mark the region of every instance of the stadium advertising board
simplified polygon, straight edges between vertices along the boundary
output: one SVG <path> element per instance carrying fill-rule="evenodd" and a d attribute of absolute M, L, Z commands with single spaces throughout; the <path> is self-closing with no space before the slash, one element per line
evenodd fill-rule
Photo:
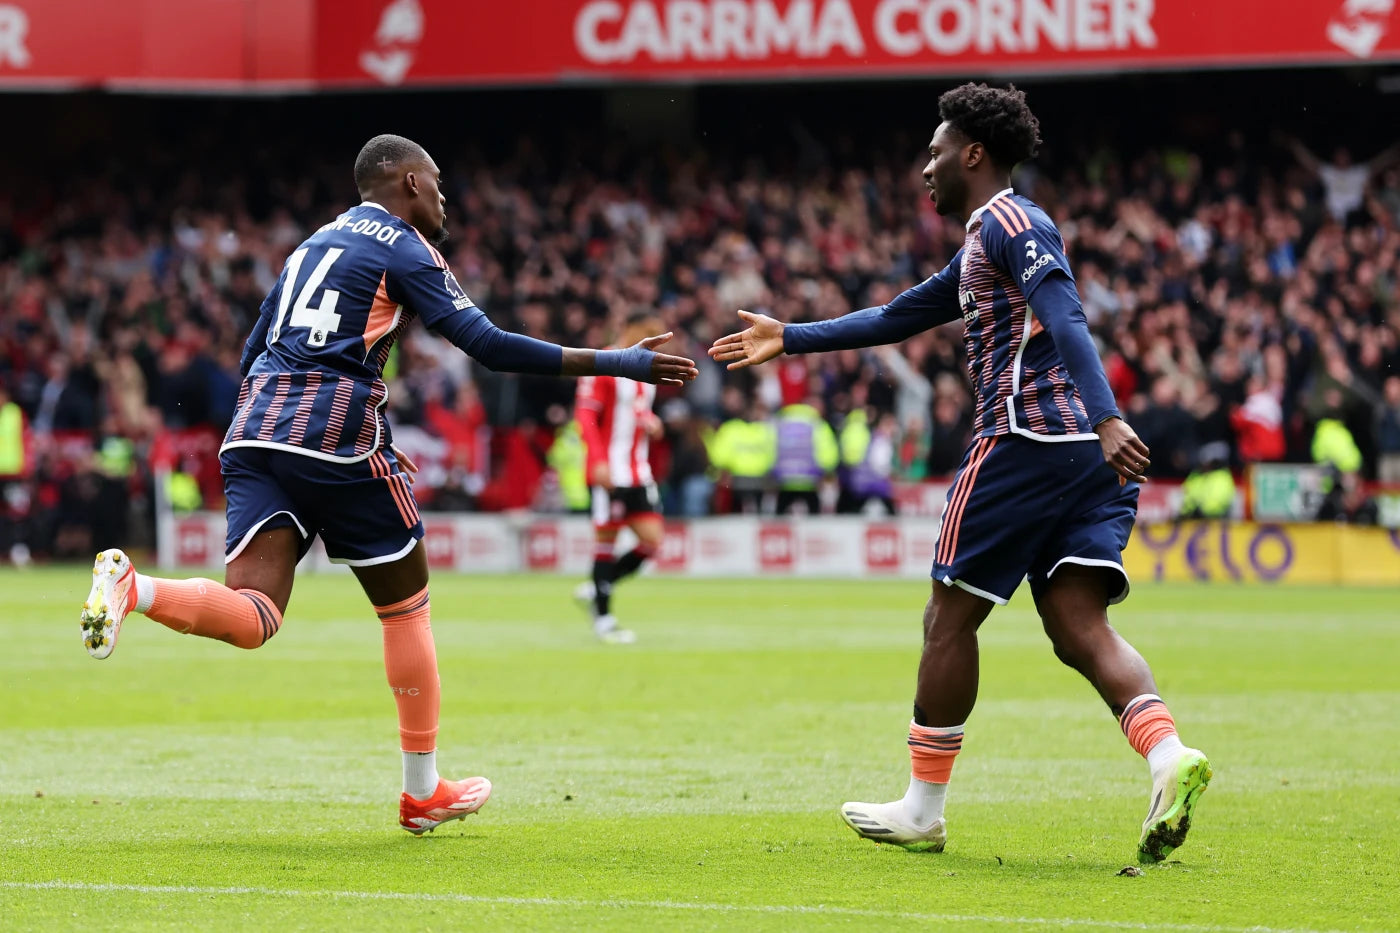
<path fill-rule="evenodd" d="M 318 78 L 327 83 L 362 83 L 368 74 L 382 83 L 527 82 L 613 77 L 730 79 L 754 76 L 853 75 L 1055 71 L 1382 60 L 1400 56 L 1400 29 L 1392 28 L 1393 0 L 1318 0 L 1288 5 L 1285 16 L 1276 0 L 1224 0 L 1209 4 L 1132 0 L 557 0 L 553 2 L 460 4 L 447 0 L 353 0 L 336 3 L 337 18 L 321 22 L 317 54 Z"/>
<path fill-rule="evenodd" d="M 1279 524 L 1232 522 L 1139 523 L 1124 555 L 1124 563 L 1133 581 L 1400 585 L 1400 531 L 1324 524 Z M 794 520 L 744 517 L 668 522 L 654 572 L 702 577 L 782 576 L 846 578 L 886 576 L 926 580 L 934 555 L 938 529 L 937 519 L 903 518 L 887 520 L 829 516 Z M 423 516 L 428 560 L 435 569 L 493 573 L 525 571 L 587 575 L 593 557 L 593 530 L 587 518 L 428 513 Z M 166 518 L 160 522 L 161 564 L 166 567 L 199 568 L 220 565 L 223 552 L 224 518 L 212 512 Z M 324 570 L 331 567 L 318 545 L 307 558 L 305 566 Z"/>
<path fill-rule="evenodd" d="M 617 79 L 735 79 L 762 77 L 1014 73 L 1400 60 L 1400 29 L 1394 22 L 1394 0 L 1320 0 L 1280 5 L 1277 0 L 1222 0 L 1210 4 L 1136 0 L 522 0 L 512 3 L 464 3 L 454 0 L 37 0 L 0 0 L 0 85 L 134 83 L 188 87 L 228 85 L 341 86 L 537 83 Z"/>
<path fill-rule="evenodd" d="M 1400 585 L 1400 530 L 1352 527 L 1333 524 L 1277 524 L 1242 522 L 1186 522 L 1136 526 L 1123 561 L 1132 580 L 1168 582 L 1237 582 L 1384 585 Z"/>
<path fill-rule="evenodd" d="M 317 0 L 25 0 L 0 0 L 0 88 L 79 86 L 106 84 L 193 88 L 281 82 L 305 85 L 313 79 L 312 59 L 318 15 Z"/>

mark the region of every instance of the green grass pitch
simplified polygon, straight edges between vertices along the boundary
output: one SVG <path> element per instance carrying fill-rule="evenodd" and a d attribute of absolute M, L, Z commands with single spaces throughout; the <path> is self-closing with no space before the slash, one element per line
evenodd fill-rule
<path fill-rule="evenodd" d="M 76 617 L 89 577 L 84 568 L 0 574 L 0 930 L 824 930 L 828 929 L 1277 931 L 1397 930 L 1400 911 L 1400 591 L 1139 586 L 1114 622 L 1150 659 L 1185 740 L 1208 751 L 1217 772 L 1189 841 L 1169 862 L 1126 877 L 1147 803 L 1147 773 L 1089 687 L 1053 658 L 1024 593 L 983 627 L 981 694 L 950 789 L 948 852 L 920 855 L 859 840 L 838 821 L 842 801 L 898 797 L 907 782 L 906 728 L 926 585 L 916 582 L 717 581 L 644 579 L 620 587 L 618 611 L 641 635 L 635 647 L 596 645 L 562 578 L 435 578 L 433 604 L 444 691 L 440 760 L 448 776 L 489 775 L 496 793 L 482 813 L 418 840 L 396 828 L 399 767 L 393 706 L 381 668 L 379 624 L 349 577 L 302 577 L 281 634 L 256 653 L 176 634 L 133 616 L 112 659 L 94 663 L 81 648 Z"/>

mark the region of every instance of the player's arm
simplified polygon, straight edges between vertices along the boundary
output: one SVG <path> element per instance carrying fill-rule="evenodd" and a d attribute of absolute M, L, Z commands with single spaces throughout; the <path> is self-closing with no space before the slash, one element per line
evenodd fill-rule
<path fill-rule="evenodd" d="M 692 360 L 655 352 L 654 348 L 666 342 L 671 334 L 650 337 L 631 347 L 618 350 L 571 349 L 500 329 L 461 290 L 451 272 L 424 258 L 403 271 L 391 270 L 389 295 L 393 300 L 413 308 L 429 328 L 493 371 L 560 376 L 615 375 L 649 383 L 680 385 L 698 375 Z"/>
<path fill-rule="evenodd" d="M 273 289 L 264 300 L 260 308 L 259 316 L 245 344 L 240 361 L 240 375 L 246 377 L 254 362 L 266 347 L 266 340 L 281 284 L 279 279 L 279 287 Z"/>
<path fill-rule="evenodd" d="M 586 474 L 590 485 L 610 486 L 610 472 L 608 468 L 607 445 L 602 432 L 603 413 L 611 403 L 615 386 L 614 380 L 607 377 L 584 377 L 579 383 L 575 407 L 575 417 L 580 427 L 580 434 L 585 446 L 586 458 Z"/>
<path fill-rule="evenodd" d="M 728 369 L 737 369 L 762 363 L 782 353 L 797 354 L 878 346 L 900 342 L 915 334 L 953 320 L 959 316 L 958 288 L 961 249 L 947 267 L 927 280 L 905 291 L 884 306 L 868 308 L 827 321 L 785 325 L 768 316 L 739 310 L 740 317 L 751 325 L 747 330 L 717 339 L 709 352 L 712 358 L 729 364 Z"/>
<path fill-rule="evenodd" d="M 1041 216 L 1032 219 L 1018 206 L 1003 201 L 1000 209 L 991 208 L 981 228 L 984 250 L 993 262 L 1009 273 L 1021 289 L 1033 314 L 1042 322 L 1077 389 L 1111 466 L 1126 479 L 1144 483 L 1144 471 L 1149 464 L 1147 448 L 1121 417 L 1089 329 L 1058 231 Z"/>

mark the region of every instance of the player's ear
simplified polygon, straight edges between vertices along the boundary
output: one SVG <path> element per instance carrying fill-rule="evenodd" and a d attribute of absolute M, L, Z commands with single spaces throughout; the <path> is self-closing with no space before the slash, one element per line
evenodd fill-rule
<path fill-rule="evenodd" d="M 978 142 L 972 142 L 967 148 L 965 152 L 965 168 L 972 169 L 986 159 L 986 150 L 982 143 Z"/>
<path fill-rule="evenodd" d="M 416 196 L 419 189 L 418 180 L 415 173 L 411 171 L 405 174 L 403 182 L 410 196 Z"/>

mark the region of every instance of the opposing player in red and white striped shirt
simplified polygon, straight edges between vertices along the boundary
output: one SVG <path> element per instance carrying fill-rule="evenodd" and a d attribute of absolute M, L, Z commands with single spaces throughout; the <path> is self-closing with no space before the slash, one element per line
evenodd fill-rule
<path fill-rule="evenodd" d="M 592 514 L 595 530 L 595 553 L 591 579 L 578 586 L 574 597 L 591 611 L 595 633 L 604 641 L 629 644 L 636 639 L 632 631 L 619 628 L 610 606 L 613 585 L 634 573 L 655 553 L 661 541 L 662 525 L 657 492 L 649 461 L 650 438 L 660 432 L 661 422 L 652 410 L 656 391 L 653 385 L 611 376 L 593 376 L 579 380 L 575 413 L 586 449 L 586 470 L 592 493 Z M 632 336 L 660 323 L 651 313 L 644 312 L 630 318 L 618 342 L 627 347 Z M 636 535 L 637 544 L 619 559 L 615 554 L 616 537 L 625 526 Z"/>

